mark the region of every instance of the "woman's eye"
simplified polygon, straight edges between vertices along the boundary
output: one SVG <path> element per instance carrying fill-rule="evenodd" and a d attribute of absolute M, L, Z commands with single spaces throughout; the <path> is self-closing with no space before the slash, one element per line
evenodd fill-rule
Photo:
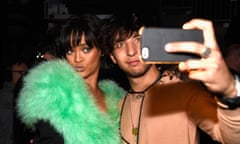
<path fill-rule="evenodd" d="M 82 49 L 84 53 L 88 53 L 91 49 L 92 48 L 87 47 Z"/>

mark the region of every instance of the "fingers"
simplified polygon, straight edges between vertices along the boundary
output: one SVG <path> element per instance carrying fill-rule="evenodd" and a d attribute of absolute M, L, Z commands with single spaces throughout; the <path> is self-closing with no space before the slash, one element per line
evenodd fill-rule
<path fill-rule="evenodd" d="M 184 52 L 191 53 L 201 56 L 202 51 L 204 48 L 204 46 L 202 44 L 194 42 L 172 42 L 165 45 L 165 50 L 168 52 Z"/>
<path fill-rule="evenodd" d="M 214 29 L 212 22 L 207 20 L 201 19 L 193 19 L 187 22 L 183 25 L 183 29 L 199 29 L 203 31 L 204 43 L 205 47 L 216 48 L 218 48 L 216 42 L 215 36 Z"/>
<path fill-rule="evenodd" d="M 184 52 L 193 53 L 202 57 L 196 60 L 196 59 L 189 60 L 179 63 L 179 70 L 188 72 L 188 77 L 191 79 L 202 81 L 208 89 L 214 92 L 220 92 L 227 96 L 232 96 L 235 92 L 233 88 L 234 82 L 233 78 L 227 67 L 226 63 L 225 63 L 215 37 L 213 25 L 211 21 L 200 19 L 193 19 L 183 25 L 183 29 L 199 29 L 203 31 L 204 40 L 203 44 L 195 42 L 172 42 L 165 45 L 165 50 L 168 52 Z"/>
<path fill-rule="evenodd" d="M 218 65 L 215 63 L 210 62 L 207 60 L 202 59 L 200 60 L 191 60 L 184 62 L 180 62 L 178 66 L 179 70 L 182 71 L 187 71 L 188 73 L 188 77 L 191 79 L 199 80 L 200 81 L 204 81 L 205 83 L 212 79 L 213 75 L 215 74 L 217 69 L 218 69 Z"/>
<path fill-rule="evenodd" d="M 215 38 L 214 30 L 212 22 L 207 20 L 201 19 L 192 19 L 184 24 L 183 27 L 185 29 L 199 29 L 203 31 L 204 42 L 203 44 L 196 42 L 171 42 L 165 45 L 165 50 L 168 52 L 182 52 L 193 53 L 202 57 L 202 58 L 206 58 L 210 56 L 211 55 L 212 57 L 212 52 L 216 53 L 220 53 L 217 42 Z M 214 53 L 213 55 L 215 55 Z"/>
<path fill-rule="evenodd" d="M 200 59 L 202 60 L 189 60 L 184 62 L 180 62 L 178 68 L 179 66 L 179 70 L 184 71 L 197 71 L 195 70 L 203 71 L 211 69 L 216 69 L 217 65 L 216 63 L 211 62 L 208 60 Z"/>

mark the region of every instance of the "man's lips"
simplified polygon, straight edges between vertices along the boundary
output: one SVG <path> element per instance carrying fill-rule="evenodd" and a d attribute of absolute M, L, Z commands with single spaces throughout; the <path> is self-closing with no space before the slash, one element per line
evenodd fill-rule
<path fill-rule="evenodd" d="M 138 65 L 140 61 L 138 60 L 131 60 L 133 61 L 128 61 L 128 63 L 130 66 L 134 66 Z"/>

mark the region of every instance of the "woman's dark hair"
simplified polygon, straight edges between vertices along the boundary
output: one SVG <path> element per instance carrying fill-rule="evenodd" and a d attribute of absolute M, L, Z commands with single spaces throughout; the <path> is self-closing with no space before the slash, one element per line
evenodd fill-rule
<path fill-rule="evenodd" d="M 106 61 L 110 61 L 109 60 L 108 56 L 104 55 L 104 54 L 101 43 L 101 37 L 100 32 L 103 22 L 103 20 L 98 17 L 94 14 L 89 13 L 85 13 L 78 16 L 72 16 L 66 23 L 62 25 L 62 27 L 59 38 L 58 39 L 58 45 L 56 50 L 57 56 L 58 57 L 62 58 L 66 58 L 66 53 L 81 42 L 82 34 L 83 33 L 84 33 L 86 42 L 87 45 L 91 48 L 95 46 L 96 48 L 101 50 L 102 54 L 101 58 L 100 59 L 100 65 L 99 79 L 103 79 L 107 78 L 110 79 L 109 73 L 110 73 L 109 69 L 110 67 Z M 72 40 L 71 42 L 71 38 L 72 36 Z"/>
<path fill-rule="evenodd" d="M 65 59 L 66 52 L 70 50 L 81 42 L 82 34 L 83 33 L 84 33 L 87 45 L 90 47 L 94 47 L 95 46 L 102 51 L 99 38 L 101 37 L 99 35 L 102 24 L 102 20 L 95 15 L 93 14 L 81 14 L 83 15 L 76 16 L 72 16 L 62 27 L 58 41 L 57 53 L 57 57 L 64 57 Z M 71 45 L 71 35 L 72 37 L 73 35 L 72 44 L 76 44 L 75 45 Z"/>

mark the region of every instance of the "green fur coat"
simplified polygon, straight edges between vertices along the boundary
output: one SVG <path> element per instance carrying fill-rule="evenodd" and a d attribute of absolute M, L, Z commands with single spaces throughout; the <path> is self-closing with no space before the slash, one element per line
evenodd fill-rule
<path fill-rule="evenodd" d="M 19 116 L 24 123 L 33 128 L 36 123 L 40 120 L 48 121 L 55 129 L 59 133 L 63 136 L 65 144 L 77 144 L 81 143 L 96 144 L 116 144 L 120 143 L 119 126 L 119 117 L 118 102 L 121 97 L 125 94 L 124 90 L 112 81 L 108 80 L 100 81 L 99 85 L 102 91 L 105 93 L 108 112 L 106 113 L 101 112 L 96 105 L 83 80 L 65 60 L 52 60 L 40 64 L 31 70 L 29 72 L 24 78 L 24 84 L 17 102 L 17 108 Z"/>

